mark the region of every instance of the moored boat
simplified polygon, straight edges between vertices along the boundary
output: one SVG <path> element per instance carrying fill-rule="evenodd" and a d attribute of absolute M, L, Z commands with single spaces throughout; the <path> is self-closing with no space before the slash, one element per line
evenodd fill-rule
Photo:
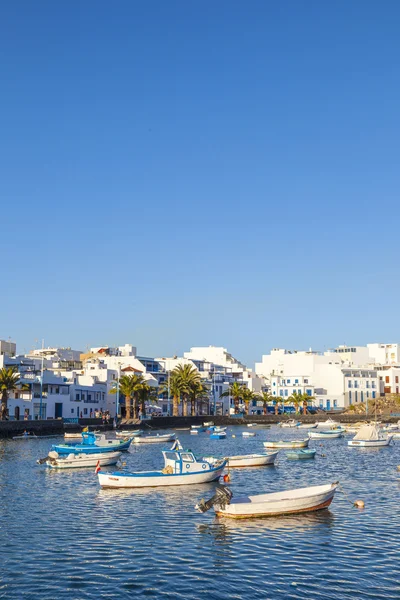
<path fill-rule="evenodd" d="M 65 444 L 53 445 L 52 449 L 62 455 L 73 453 L 74 454 L 78 454 L 82 453 L 89 454 L 96 454 L 104 452 L 119 451 L 127 451 L 129 448 L 133 438 L 118 440 L 112 439 L 114 440 L 107 439 L 104 434 L 102 435 L 97 435 L 91 432 L 82 432 L 82 443 L 74 444 Z"/>
<path fill-rule="evenodd" d="M 153 443 L 157 443 L 173 441 L 175 440 L 176 435 L 177 434 L 173 433 L 171 434 L 167 434 L 145 435 L 133 438 L 133 440 L 135 444 Z"/>
<path fill-rule="evenodd" d="M 301 424 L 300 422 L 293 419 L 291 419 L 289 420 L 278 423 L 279 426 L 285 428 L 292 428 L 297 427 Z"/>
<path fill-rule="evenodd" d="M 223 486 L 218 486 L 215 496 L 206 502 L 203 498 L 195 507 L 199 512 L 205 512 L 213 506 L 217 516 L 220 516 L 239 519 L 257 517 L 266 517 L 315 511 L 327 508 L 331 503 L 338 485 L 338 481 L 331 484 L 301 488 L 264 494 L 234 498 L 230 489 Z"/>
<path fill-rule="evenodd" d="M 242 436 L 245 437 L 253 437 L 257 435 L 255 434 L 257 433 L 253 432 L 244 431 L 243 433 L 242 431 Z"/>
<path fill-rule="evenodd" d="M 230 456 L 226 457 L 228 462 L 228 468 L 252 467 L 268 465 L 274 464 L 275 460 L 279 453 L 278 450 L 274 452 L 269 452 L 262 454 L 252 454 L 244 455 Z"/>
<path fill-rule="evenodd" d="M 203 422 L 203 426 L 205 427 L 209 427 L 214 426 L 214 422 L 212 421 L 206 421 L 208 422 Z"/>
<path fill-rule="evenodd" d="M 312 459 L 315 457 L 316 451 L 315 449 L 298 449 L 296 450 L 291 450 L 287 452 L 286 453 L 287 458 L 291 460 L 297 460 Z"/>
<path fill-rule="evenodd" d="M 115 433 L 116 437 L 120 437 L 124 438 L 131 437 L 137 437 L 142 435 L 143 431 L 139 429 L 140 430 L 133 430 L 131 431 L 127 430 L 115 431 Z"/>
<path fill-rule="evenodd" d="M 98 465 L 103 466 L 115 465 L 118 461 L 122 454 L 122 452 L 108 452 L 96 454 L 86 454 L 82 453 L 78 454 L 71 453 L 67 455 L 60 456 L 56 451 L 50 451 L 46 461 L 44 462 L 51 468 L 59 469 L 93 467 Z M 41 461 L 36 461 L 39 463 L 43 462 L 42 458 Z"/>
<path fill-rule="evenodd" d="M 326 421 L 316 423 L 319 430 L 320 429 L 328 429 L 335 428 L 340 426 L 340 424 L 329 417 Z"/>
<path fill-rule="evenodd" d="M 348 446 L 359 447 L 380 447 L 389 446 L 393 438 L 393 434 L 382 432 L 376 424 L 371 424 L 362 426 L 358 432 L 352 440 L 348 441 Z"/>
<path fill-rule="evenodd" d="M 73 433 L 65 432 L 64 435 L 64 439 L 77 439 L 82 440 L 82 432 L 77 433 Z"/>
<path fill-rule="evenodd" d="M 302 423 L 298 425 L 299 430 L 300 429 L 312 429 L 317 428 L 317 423 L 311 424 L 306 424 L 308 423 L 302 424 Z"/>
<path fill-rule="evenodd" d="M 264 447 L 271 448 L 303 448 L 308 447 L 309 443 L 309 439 L 305 439 L 303 440 L 299 440 L 285 441 L 281 440 L 277 441 L 269 441 L 263 442 Z"/>
<path fill-rule="evenodd" d="M 165 465 L 161 471 L 149 471 L 129 473 L 125 471 L 108 473 L 98 473 L 99 482 L 102 487 L 129 488 L 169 486 L 184 485 L 206 483 L 218 480 L 221 476 L 226 463 L 226 459 L 221 459 L 212 464 L 203 460 L 198 461 L 191 451 L 165 450 L 163 453 Z"/>
<path fill-rule="evenodd" d="M 226 432 L 222 430 L 214 430 L 210 435 L 210 439 L 225 439 L 226 437 Z"/>
<path fill-rule="evenodd" d="M 309 431 L 308 435 L 310 439 L 336 439 L 341 438 L 343 434 L 343 430 L 322 430 L 318 431 Z"/>

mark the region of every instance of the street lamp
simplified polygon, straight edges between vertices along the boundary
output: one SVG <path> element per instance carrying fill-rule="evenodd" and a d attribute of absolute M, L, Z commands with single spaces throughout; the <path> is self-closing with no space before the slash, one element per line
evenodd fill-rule
<path fill-rule="evenodd" d="M 119 387 L 120 371 L 120 367 L 121 363 L 119 361 L 117 364 L 117 379 L 116 398 L 116 413 L 115 417 L 117 423 L 118 420 L 119 408 Z"/>

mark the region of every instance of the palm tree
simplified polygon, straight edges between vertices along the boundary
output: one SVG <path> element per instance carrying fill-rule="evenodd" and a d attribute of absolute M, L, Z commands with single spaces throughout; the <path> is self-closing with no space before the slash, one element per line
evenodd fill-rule
<path fill-rule="evenodd" d="M 315 397 L 307 394 L 303 394 L 302 396 L 303 414 L 305 414 L 307 413 L 308 403 L 313 403 L 313 402 L 315 399 Z"/>
<path fill-rule="evenodd" d="M 161 394 L 167 394 L 172 395 L 173 401 L 173 416 L 175 417 L 179 416 L 179 405 L 181 398 L 181 389 L 176 379 L 172 375 L 172 371 L 171 373 L 169 385 L 165 381 L 159 392 Z"/>
<path fill-rule="evenodd" d="M 269 392 L 264 391 L 259 394 L 258 393 L 258 397 L 263 403 L 263 412 L 265 416 L 268 413 L 267 408 L 268 403 L 276 401 L 276 397 L 270 394 Z"/>
<path fill-rule="evenodd" d="M 172 382 L 180 392 L 180 396 L 182 396 L 183 402 L 183 416 L 188 416 L 188 400 L 191 393 L 192 389 L 201 383 L 200 375 L 196 368 L 189 364 L 179 365 L 171 372 L 170 384 Z"/>
<path fill-rule="evenodd" d="M 244 388 L 242 394 L 242 398 L 245 404 L 245 408 L 246 414 L 249 414 L 249 406 L 251 401 L 256 398 L 256 397 L 255 393 L 248 388 L 244 386 Z"/>
<path fill-rule="evenodd" d="M 146 383 L 148 382 L 145 382 L 140 385 L 138 392 L 138 396 L 140 404 L 141 414 L 142 416 L 146 416 L 146 408 L 145 404 L 150 398 L 151 391 L 151 387 Z"/>
<path fill-rule="evenodd" d="M 15 389 L 20 379 L 19 375 L 16 371 L 15 367 L 5 367 L 0 370 L 0 380 L 1 402 L 1 420 L 7 420 L 7 404 L 10 392 Z"/>
<path fill-rule="evenodd" d="M 141 375 L 133 374 L 131 375 L 124 375 L 120 378 L 118 383 L 113 382 L 113 388 L 109 391 L 112 393 L 116 393 L 118 385 L 120 393 L 125 396 L 126 419 L 132 419 L 132 398 L 133 400 L 133 405 L 134 417 L 138 418 L 138 399 L 141 386 L 146 383 L 144 377 Z"/>
<path fill-rule="evenodd" d="M 207 397 L 209 397 L 209 390 L 200 382 L 198 382 L 191 387 L 190 397 L 191 407 L 191 416 L 195 416 L 196 412 L 196 400 Z"/>
<path fill-rule="evenodd" d="M 224 392 L 220 394 L 220 398 L 225 397 L 232 397 L 234 401 L 234 410 L 235 414 L 239 414 L 239 406 L 240 400 L 243 396 L 244 386 L 240 385 L 236 380 L 234 383 L 230 384 L 229 389 Z"/>
<path fill-rule="evenodd" d="M 304 395 L 300 393 L 294 391 L 291 396 L 287 399 L 287 403 L 293 404 L 295 406 L 296 412 L 296 413 L 300 413 L 299 408 L 301 405 L 303 401 L 303 397 Z"/>

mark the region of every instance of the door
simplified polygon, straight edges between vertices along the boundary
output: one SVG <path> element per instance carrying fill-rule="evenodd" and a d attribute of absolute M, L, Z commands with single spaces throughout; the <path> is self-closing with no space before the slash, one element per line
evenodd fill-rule
<path fill-rule="evenodd" d="M 20 409 L 17 405 L 15 408 L 15 414 L 14 412 L 15 420 L 19 420 L 20 416 Z"/>
<path fill-rule="evenodd" d="M 63 404 L 61 403 L 55 403 L 55 418 L 62 418 L 62 412 Z"/>
<path fill-rule="evenodd" d="M 326 410 L 330 410 L 330 400 L 327 400 L 326 403 Z"/>

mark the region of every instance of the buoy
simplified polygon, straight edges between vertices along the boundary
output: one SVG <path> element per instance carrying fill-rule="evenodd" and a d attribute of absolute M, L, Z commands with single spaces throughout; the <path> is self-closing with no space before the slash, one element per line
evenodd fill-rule
<path fill-rule="evenodd" d="M 400 471 L 400 465 L 398 465 L 397 468 L 398 471 Z"/>
<path fill-rule="evenodd" d="M 234 433 L 232 436 L 234 439 L 236 437 Z"/>
<path fill-rule="evenodd" d="M 224 482 L 226 483 L 230 482 L 230 478 L 231 480 L 229 473 L 227 475 L 226 473 L 223 477 Z"/>
<path fill-rule="evenodd" d="M 354 506 L 360 508 L 364 508 L 365 506 L 365 502 L 362 500 L 357 500 L 354 502 Z"/>

